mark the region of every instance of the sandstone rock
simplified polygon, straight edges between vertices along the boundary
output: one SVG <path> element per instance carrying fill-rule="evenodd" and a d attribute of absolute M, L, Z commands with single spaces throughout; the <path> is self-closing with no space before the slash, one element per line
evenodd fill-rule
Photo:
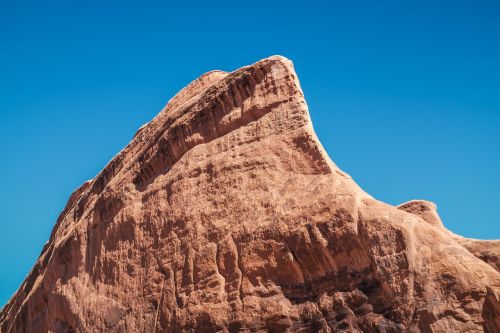
<path fill-rule="evenodd" d="M 397 208 L 416 215 L 422 218 L 426 222 L 436 227 L 441 229 L 475 256 L 487 263 L 500 273 L 500 240 L 482 240 L 465 238 L 455 234 L 446 229 L 445 228 L 437 212 L 437 206 L 433 202 L 422 200 L 415 200 L 399 205 Z"/>
<path fill-rule="evenodd" d="M 283 57 L 274 56 L 230 73 L 216 71 L 205 74 L 178 93 L 156 118 L 141 128 L 130 143 L 92 180 L 74 193 L 58 220 L 48 242 L 31 272 L 13 297 L 0 313 L 0 332 L 375 332 L 500 332 L 499 306 L 500 274 L 491 263 L 498 263 L 498 243 L 467 240 L 452 234 L 444 228 L 432 203 L 416 202 L 396 207 L 377 201 L 360 189 L 349 176 L 337 168 L 324 151 L 313 130 L 305 100 L 291 62 Z"/>
<path fill-rule="evenodd" d="M 441 228 L 445 228 L 437 212 L 437 206 L 432 202 L 424 200 L 413 200 L 398 206 L 399 209 L 413 214 L 418 216 L 422 218 L 426 222 L 436 227 Z"/>

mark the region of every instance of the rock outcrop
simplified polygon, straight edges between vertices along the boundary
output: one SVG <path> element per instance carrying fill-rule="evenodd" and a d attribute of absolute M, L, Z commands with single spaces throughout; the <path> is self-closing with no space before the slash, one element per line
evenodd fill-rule
<path fill-rule="evenodd" d="M 314 133 L 305 100 L 291 62 L 283 57 L 274 56 L 230 73 L 215 71 L 201 76 L 173 97 L 158 116 L 139 130 L 129 145 L 111 160 L 101 173 L 74 192 L 56 223 L 50 238 L 34 267 L 17 292 L 0 313 L 0 332 L 449 332 L 500 332 L 500 303 L 499 242 L 470 240 L 454 235 L 444 227 L 432 203 L 416 201 L 395 207 L 373 199 L 330 160 Z"/>

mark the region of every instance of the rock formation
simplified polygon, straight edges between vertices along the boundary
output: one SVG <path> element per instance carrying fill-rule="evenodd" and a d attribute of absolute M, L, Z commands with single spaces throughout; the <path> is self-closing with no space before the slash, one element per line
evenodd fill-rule
<path fill-rule="evenodd" d="M 330 160 L 314 133 L 305 100 L 291 62 L 283 57 L 274 56 L 230 73 L 216 71 L 205 74 L 180 91 L 152 121 L 141 128 L 130 143 L 92 180 L 84 184 L 72 194 L 36 264 L 17 292 L 0 313 L 0 332 L 405 332 L 500 332 L 500 303 L 499 242 L 466 239 L 453 234 L 444 227 L 433 204 L 425 201 L 415 201 L 395 207 L 373 199 Z"/>

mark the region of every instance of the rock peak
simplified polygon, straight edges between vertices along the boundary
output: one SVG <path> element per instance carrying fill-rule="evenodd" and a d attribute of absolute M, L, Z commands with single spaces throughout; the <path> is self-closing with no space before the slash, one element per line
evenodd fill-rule
<path fill-rule="evenodd" d="M 431 201 L 423 200 L 413 200 L 402 204 L 397 207 L 402 210 L 416 215 L 420 217 L 425 221 L 431 225 L 436 227 L 445 228 L 437 212 L 437 205 Z"/>
<path fill-rule="evenodd" d="M 401 332 L 500 331 L 499 290 L 500 283 L 498 241 L 479 242 L 454 235 L 445 229 L 432 203 L 419 200 L 394 207 L 371 198 L 348 176 L 333 164 L 314 133 L 307 106 L 292 62 L 282 56 L 273 56 L 231 72 L 213 71 L 200 76 L 175 95 L 158 115 L 139 130 L 131 142 L 94 178 L 73 193 L 55 225 L 49 240 L 27 278 L 0 313 L 0 332 L 336 332 Z"/>

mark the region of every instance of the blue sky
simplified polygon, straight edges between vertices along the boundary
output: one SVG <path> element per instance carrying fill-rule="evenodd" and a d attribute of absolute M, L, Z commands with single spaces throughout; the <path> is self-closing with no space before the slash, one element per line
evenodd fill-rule
<path fill-rule="evenodd" d="M 375 198 L 394 204 L 418 198 L 435 201 L 446 227 L 465 236 L 485 239 L 500 238 L 499 208 L 500 189 L 500 3 L 496 1 L 309 1 L 189 2 L 185 5 L 143 1 L 4 1 L 0 1 L 0 140 L 2 185 L 0 191 L 0 307 L 6 302 L 32 267 L 70 193 L 83 182 L 95 176 L 110 159 L 128 143 L 137 129 L 152 118 L 177 91 L 202 73 L 213 69 L 232 70 L 274 54 L 281 54 L 294 61 L 318 135 L 333 160 Z"/>

